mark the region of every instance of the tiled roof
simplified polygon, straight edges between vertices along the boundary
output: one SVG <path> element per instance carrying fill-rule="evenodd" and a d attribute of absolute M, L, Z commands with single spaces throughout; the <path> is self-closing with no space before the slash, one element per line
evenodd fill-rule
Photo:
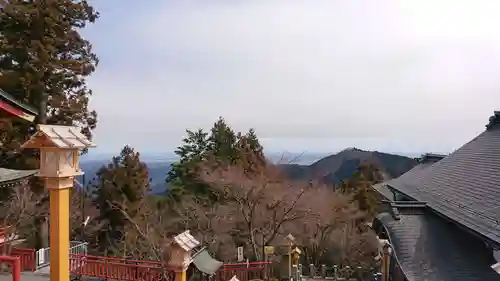
<path fill-rule="evenodd" d="M 406 194 L 407 189 L 414 189 L 414 183 L 416 179 L 421 177 L 421 175 L 428 171 L 428 168 L 432 166 L 436 162 L 430 162 L 426 163 L 423 163 L 416 166 L 404 174 L 397 178 L 388 181 L 383 183 L 398 190 Z"/>
<path fill-rule="evenodd" d="M 393 194 L 390 188 L 394 185 L 402 186 L 406 187 L 407 186 L 406 182 L 413 182 L 413 179 L 419 174 L 423 172 L 434 163 L 438 160 L 434 161 L 424 162 L 414 167 L 404 174 L 397 178 L 393 179 L 374 185 L 373 188 L 382 195 L 389 200 L 393 200 Z M 411 183 L 408 188 L 412 188 Z M 401 191 L 405 194 L 406 192 Z"/>
<path fill-rule="evenodd" d="M 2 183 L 19 180 L 23 179 L 36 174 L 38 170 L 14 170 L 2 168 L 0 168 L 0 183 Z"/>
<path fill-rule="evenodd" d="M 405 174 L 398 178 L 387 182 L 391 187 L 419 201 L 425 201 L 430 208 L 459 223 L 500 244 L 500 126 L 493 126 L 494 122 L 491 119 L 487 130 L 456 151 L 428 168 L 423 169 L 418 173 Z"/>
<path fill-rule="evenodd" d="M 500 281 L 500 275 L 490 268 L 495 263 L 490 252 L 481 240 L 460 229 L 454 224 L 430 212 L 406 212 L 401 208 L 397 221 L 391 213 L 381 213 L 376 220 L 380 221 L 388 233 L 398 263 L 409 281 Z"/>

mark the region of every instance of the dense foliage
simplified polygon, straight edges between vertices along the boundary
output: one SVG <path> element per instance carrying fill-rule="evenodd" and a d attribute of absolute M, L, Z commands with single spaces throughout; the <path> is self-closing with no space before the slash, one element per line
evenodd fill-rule
<path fill-rule="evenodd" d="M 221 116 L 214 124 L 209 133 L 200 129 L 196 131 L 187 130 L 187 136 L 182 141 L 182 145 L 178 147 L 175 152 L 179 157 L 179 161 L 173 164 L 169 172 L 166 180 L 169 185 L 171 195 L 175 198 L 179 199 L 182 194 L 189 194 L 206 195 L 209 190 L 206 184 L 198 180 L 199 166 L 206 161 L 210 160 L 214 166 L 233 164 L 243 161 L 244 156 L 240 151 L 243 146 L 253 155 L 258 155 L 260 159 L 264 159 L 263 149 L 259 142 L 254 130 L 250 129 L 245 135 L 240 132 L 235 133 Z"/>
<path fill-rule="evenodd" d="M 135 152 L 131 147 L 125 146 L 119 156 L 113 158 L 110 164 L 101 168 L 97 173 L 97 181 L 94 190 L 93 202 L 99 213 L 96 219 L 101 227 L 97 230 L 98 234 L 96 243 L 99 247 L 101 252 L 115 251 L 119 241 L 123 238 L 124 228 L 127 222 L 119 208 L 123 208 L 134 217 L 138 211 L 138 207 L 140 203 L 150 190 L 147 166 L 140 161 L 139 154 Z"/>
<path fill-rule="evenodd" d="M 96 112 L 89 110 L 88 105 L 91 90 L 86 87 L 86 79 L 96 68 L 98 61 L 97 56 L 93 53 L 91 44 L 81 36 L 80 30 L 97 19 L 99 14 L 85 0 L 0 0 L 0 87 L 19 101 L 34 107 L 39 113 L 36 123 L 47 124 L 75 125 L 80 127 L 85 135 L 91 137 L 91 131 L 95 128 L 97 120 Z M 38 167 L 38 155 L 36 151 L 21 151 L 20 147 L 33 131 L 33 125 L 16 119 L 1 119 L 0 124 L 0 167 L 23 169 Z M 38 212 L 36 218 L 39 237 L 37 245 L 41 247 L 48 247 L 47 219 L 43 212 Z M 41 200 L 37 207 L 46 210 L 48 200 Z"/>
<path fill-rule="evenodd" d="M 94 71 L 98 62 L 97 56 L 92 52 L 92 45 L 80 35 L 80 30 L 97 19 L 99 15 L 88 2 L 83 0 L 5 0 L 0 2 L 0 87 L 20 101 L 30 105 L 37 109 L 39 113 L 37 123 L 76 125 L 81 127 L 83 133 L 90 137 L 92 129 L 96 127 L 97 117 L 96 112 L 88 109 L 89 98 L 92 92 L 87 88 L 85 79 Z M 0 151 L 0 165 L 20 168 L 33 167 L 37 164 L 33 159 L 19 153 L 19 147 L 29 135 L 31 125 L 13 120 L 3 120 Z"/>

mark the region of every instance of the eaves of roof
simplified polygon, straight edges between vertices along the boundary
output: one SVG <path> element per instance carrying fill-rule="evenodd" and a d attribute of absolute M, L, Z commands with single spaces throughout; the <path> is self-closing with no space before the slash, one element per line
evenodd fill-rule
<path fill-rule="evenodd" d="M 38 115 L 38 111 L 31 106 L 28 105 L 20 102 L 18 101 L 12 96 L 6 92 L 4 90 L 0 89 L 0 97 L 2 97 L 10 102 L 23 109 L 31 113 L 31 114 Z"/>
<path fill-rule="evenodd" d="M 385 198 L 388 200 L 393 200 L 394 195 L 386 183 L 382 182 L 384 183 L 379 183 L 372 186 L 372 188 Z"/>
<path fill-rule="evenodd" d="M 2 168 L 0 168 L 0 183 L 2 184 L 15 181 L 21 180 L 28 177 L 35 175 L 37 172 L 37 170 L 14 170 Z"/>
<path fill-rule="evenodd" d="M 396 260 L 406 277 L 410 281 L 453 281 L 457 280 L 464 281 L 500 281 L 500 275 L 493 271 L 490 266 L 496 262 L 492 259 L 491 254 L 482 241 L 461 230 L 455 225 L 430 212 L 425 211 L 420 213 L 400 211 L 397 220 L 391 213 L 382 213 L 375 219 L 381 222 L 387 233 L 394 252 Z"/>

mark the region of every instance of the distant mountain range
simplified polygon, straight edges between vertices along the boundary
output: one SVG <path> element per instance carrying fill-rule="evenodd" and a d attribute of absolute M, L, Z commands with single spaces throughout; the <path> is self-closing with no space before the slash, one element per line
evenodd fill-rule
<path fill-rule="evenodd" d="M 283 169 L 288 178 L 296 180 L 316 180 L 328 184 L 335 184 L 339 183 L 344 179 L 351 177 L 356 171 L 360 164 L 364 162 L 369 162 L 375 164 L 380 170 L 385 178 L 394 178 L 399 176 L 409 170 L 418 163 L 414 158 L 404 156 L 373 151 L 366 151 L 355 148 L 349 148 L 335 154 L 325 157 L 310 165 L 290 164 L 280 165 Z"/>
<path fill-rule="evenodd" d="M 332 184 L 338 183 L 342 180 L 350 177 L 356 170 L 360 164 L 366 161 L 376 164 L 381 170 L 386 178 L 391 178 L 399 176 L 413 167 L 416 163 L 415 159 L 404 156 L 373 151 L 366 151 L 354 148 L 351 148 L 332 155 L 306 153 L 302 154 L 292 153 L 275 153 L 268 156 L 272 162 L 281 166 L 288 177 L 295 180 L 319 180 L 325 183 Z M 164 160 L 147 158 L 143 161 L 147 164 L 149 171 L 149 175 L 153 194 L 160 194 L 166 191 L 165 179 L 170 168 L 175 159 Z M 80 166 L 85 172 L 85 183 L 93 181 L 97 172 L 103 165 L 107 165 L 110 160 L 104 160 L 104 158 L 81 160 Z M 83 184 L 83 177 L 79 177 L 79 181 Z"/>

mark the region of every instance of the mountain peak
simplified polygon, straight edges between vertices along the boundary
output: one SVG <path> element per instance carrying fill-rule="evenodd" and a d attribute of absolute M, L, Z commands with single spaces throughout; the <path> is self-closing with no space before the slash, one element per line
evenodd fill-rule
<path fill-rule="evenodd" d="M 301 180 L 319 180 L 328 184 L 334 184 L 338 183 L 342 180 L 348 178 L 353 175 L 362 163 L 370 163 L 375 164 L 386 177 L 391 178 L 397 177 L 410 169 L 418 163 L 414 159 L 399 155 L 391 154 L 380 152 L 367 151 L 353 147 L 349 147 L 336 154 L 327 156 L 308 166 L 291 166 L 283 165 L 282 167 L 289 178 Z"/>

